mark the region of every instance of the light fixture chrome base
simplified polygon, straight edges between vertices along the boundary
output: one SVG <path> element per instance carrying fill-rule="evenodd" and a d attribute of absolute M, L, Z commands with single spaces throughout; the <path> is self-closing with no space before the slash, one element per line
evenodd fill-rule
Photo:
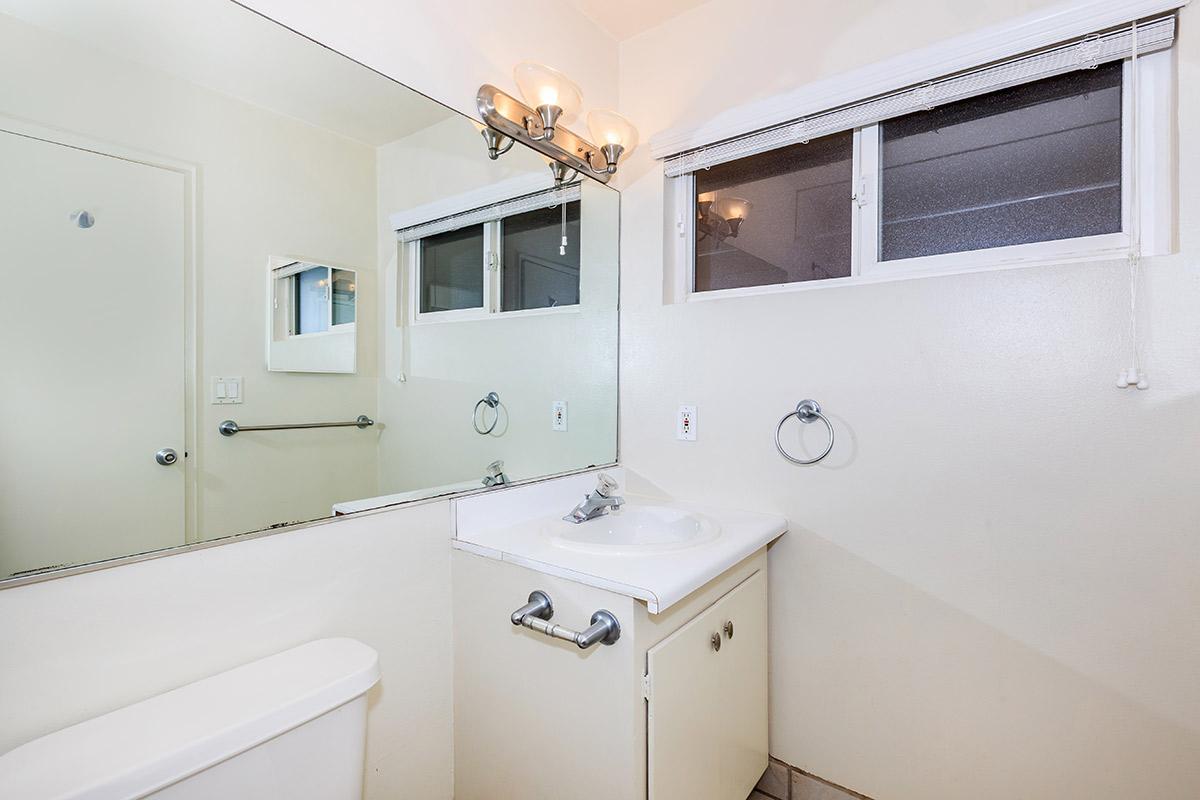
<path fill-rule="evenodd" d="M 600 150 L 604 157 L 604 165 L 601 167 L 597 167 L 591 164 L 592 158 L 590 153 L 588 160 L 593 172 L 595 173 L 602 172 L 612 174 L 616 172 L 619 160 L 625 149 L 621 144 L 610 143 L 602 146 Z"/>
<path fill-rule="evenodd" d="M 573 182 L 579 177 L 579 171 L 564 164 L 558 161 L 552 161 L 549 165 L 553 178 L 555 187 L 560 188 L 565 185 Z"/>
<path fill-rule="evenodd" d="M 577 135 L 564 126 L 553 124 L 553 139 L 539 138 L 529 130 L 527 120 L 534 120 L 534 131 L 540 134 L 544 131 L 541 114 L 494 86 L 485 83 L 477 93 L 477 106 L 481 119 L 488 127 L 514 139 L 519 139 L 546 156 L 571 168 L 591 175 L 601 182 L 606 183 L 610 180 L 612 172 L 605 168 L 597 170 L 592 167 L 592 157 L 601 155 L 601 148 Z"/>
<path fill-rule="evenodd" d="M 536 108 L 536 117 L 526 116 L 523 121 L 526 132 L 531 140 L 537 141 L 539 140 L 552 141 L 555 135 L 557 121 L 563 112 L 562 108 L 556 105 L 541 105 Z"/>
<path fill-rule="evenodd" d="M 496 160 L 511 149 L 515 142 L 512 138 L 489 127 L 484 127 L 481 134 L 485 141 L 488 151 L 489 159 Z"/>

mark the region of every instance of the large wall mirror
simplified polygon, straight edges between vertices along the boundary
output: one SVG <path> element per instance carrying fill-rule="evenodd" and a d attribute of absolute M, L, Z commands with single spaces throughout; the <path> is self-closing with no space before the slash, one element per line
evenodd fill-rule
<path fill-rule="evenodd" d="M 555 187 L 546 159 L 521 145 L 492 161 L 472 120 L 229 0 L 94 0 L 0 0 L 0 276 L 8 289 L 0 321 L 5 390 L 0 395 L 0 579 L 10 585 L 67 568 L 430 497 L 526 480 L 616 461 L 618 237 L 618 193 L 590 179 Z"/>

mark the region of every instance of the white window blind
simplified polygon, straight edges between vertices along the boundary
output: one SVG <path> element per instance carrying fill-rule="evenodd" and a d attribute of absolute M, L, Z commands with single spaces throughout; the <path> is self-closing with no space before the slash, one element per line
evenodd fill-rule
<path fill-rule="evenodd" d="M 838 132 L 874 124 L 892 118 L 1020 84 L 1129 57 L 1134 52 L 1134 30 L 1137 36 L 1137 54 L 1142 55 L 1169 48 L 1174 42 L 1176 17 L 1172 14 L 1086 36 L 1013 58 L 828 110 L 750 134 L 667 157 L 663 163 L 666 177 L 676 177 L 715 165 Z"/>
<path fill-rule="evenodd" d="M 396 230 L 398 238 L 401 242 L 408 242 L 474 225 L 478 225 L 540 208 L 546 208 L 579 200 L 581 196 L 580 183 L 575 183 L 560 188 L 552 189 L 503 201 L 420 224 Z"/>

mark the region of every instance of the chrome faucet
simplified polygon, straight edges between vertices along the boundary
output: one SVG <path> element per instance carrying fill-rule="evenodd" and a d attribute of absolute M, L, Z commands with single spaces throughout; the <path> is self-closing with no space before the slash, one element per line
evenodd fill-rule
<path fill-rule="evenodd" d="M 510 480 L 503 470 L 504 464 L 503 460 L 497 460 L 488 465 L 487 470 L 487 474 L 482 480 L 483 486 L 488 487 L 501 486 L 507 484 Z"/>
<path fill-rule="evenodd" d="M 597 488 L 592 492 L 585 496 L 583 502 L 578 505 L 568 514 L 563 517 L 564 521 L 578 524 L 593 519 L 606 513 L 610 510 L 615 510 L 621 507 L 625 502 L 623 498 L 614 494 L 618 486 L 617 482 L 604 473 L 599 473 Z"/>

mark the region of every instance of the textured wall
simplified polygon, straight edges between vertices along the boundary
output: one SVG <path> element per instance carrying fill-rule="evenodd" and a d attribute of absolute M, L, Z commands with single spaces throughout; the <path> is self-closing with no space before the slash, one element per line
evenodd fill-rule
<path fill-rule="evenodd" d="M 1180 154 L 1182 252 L 1145 263 L 1142 322 L 1150 392 L 1115 390 L 1116 372 L 1127 365 L 1128 279 L 1123 263 L 1062 265 L 663 306 L 662 170 L 642 151 L 625 172 L 622 236 L 622 459 L 627 466 L 677 496 L 785 513 L 793 528 L 772 550 L 772 754 L 790 763 L 871 796 L 890 800 L 1187 797 L 1200 796 L 1200 551 L 1196 476 L 1200 474 L 1200 316 L 1198 156 L 1185 146 Z M 621 44 L 621 106 L 647 134 L 1021 13 L 1033 3 L 958 4 L 951 16 L 936 2 L 852 2 L 821 6 L 751 0 L 730 14 L 727 4 L 709 3 Z M 840 437 L 834 453 L 820 467 L 792 467 L 775 453 L 771 434 L 779 417 L 808 395 L 825 404 Z M 1189 90 L 1200 72 L 1200 42 L 1192 34 L 1198 11 L 1185 10 L 1180 23 L 1181 142 L 1200 126 L 1200 107 Z M 675 442 L 671 423 L 677 404 L 699 405 L 699 441 Z"/>

